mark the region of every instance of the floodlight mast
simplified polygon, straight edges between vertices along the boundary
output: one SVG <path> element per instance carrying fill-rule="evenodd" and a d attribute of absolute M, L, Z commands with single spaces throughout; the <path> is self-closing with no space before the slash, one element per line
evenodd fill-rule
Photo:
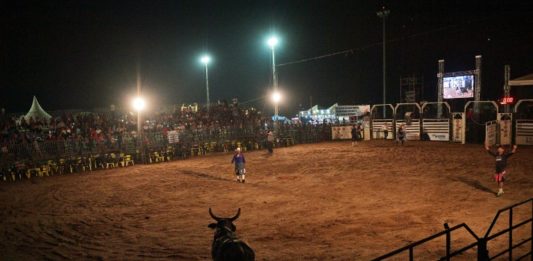
<path fill-rule="evenodd" d="M 140 62 L 138 62 L 137 65 L 137 95 L 135 99 L 133 101 L 133 106 L 134 108 L 137 112 L 137 129 L 138 143 L 137 145 L 139 149 L 140 147 L 140 157 L 141 157 L 140 161 L 144 164 L 145 162 L 144 147 L 142 125 L 142 110 L 143 110 L 145 106 L 145 102 L 141 95 L 142 82 L 141 81 Z"/>
<path fill-rule="evenodd" d="M 273 36 L 268 39 L 267 43 L 270 47 L 271 49 L 272 63 L 272 74 L 273 88 L 273 92 L 276 93 L 278 92 L 278 88 L 277 77 L 275 59 L 275 48 L 278 43 L 279 43 L 279 39 L 275 36 Z M 279 113 L 279 109 L 278 104 L 276 101 L 274 104 L 274 114 L 276 121 Z"/>
<path fill-rule="evenodd" d="M 383 73 L 382 78 L 383 84 L 382 89 L 383 95 L 383 104 L 386 104 L 386 19 L 390 13 L 390 10 L 386 9 L 384 5 L 381 11 L 378 11 L 377 14 L 378 17 L 382 18 L 382 32 L 383 42 L 382 47 L 383 69 L 382 67 Z M 386 116 L 386 110 L 384 110 L 383 113 L 383 118 L 387 117 Z"/>
<path fill-rule="evenodd" d="M 205 55 L 201 57 L 200 61 L 204 64 L 205 68 L 205 73 L 206 97 L 206 103 L 207 101 L 206 107 L 209 111 L 210 106 L 210 102 L 209 87 L 208 68 L 208 64 L 210 63 L 211 59 L 209 55 Z"/>

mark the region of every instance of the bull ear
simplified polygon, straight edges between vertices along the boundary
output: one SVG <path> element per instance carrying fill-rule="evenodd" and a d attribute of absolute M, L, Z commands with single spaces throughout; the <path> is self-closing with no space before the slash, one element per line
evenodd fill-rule
<path fill-rule="evenodd" d="M 235 221 L 240 215 L 241 211 L 241 209 L 239 208 L 236 215 L 234 217 L 230 218 L 231 221 Z"/>
<path fill-rule="evenodd" d="M 222 219 L 218 217 L 213 214 L 211 208 L 209 208 L 209 213 L 212 218 L 217 221 L 219 221 Z"/>
<path fill-rule="evenodd" d="M 217 225 L 216 223 L 212 223 L 208 225 L 208 228 L 214 229 L 218 226 Z"/>

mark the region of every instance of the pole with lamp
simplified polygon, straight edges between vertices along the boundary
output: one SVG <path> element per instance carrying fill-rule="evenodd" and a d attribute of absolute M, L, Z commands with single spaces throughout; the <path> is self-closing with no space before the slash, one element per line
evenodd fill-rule
<path fill-rule="evenodd" d="M 383 66 L 382 71 L 383 69 L 383 76 L 382 74 L 383 80 L 382 78 L 383 84 L 383 104 L 386 104 L 386 20 L 389 14 L 390 14 L 390 10 L 389 10 L 382 6 L 382 10 L 376 13 L 378 17 L 382 18 L 382 31 L 383 43 L 382 50 Z M 386 115 L 386 110 L 383 110 L 383 116 L 385 119 Z"/>
<path fill-rule="evenodd" d="M 272 72 L 273 96 L 273 101 L 275 96 L 279 98 L 280 98 L 278 91 L 277 75 L 276 71 L 275 54 L 275 48 L 278 43 L 279 43 L 279 39 L 275 36 L 271 36 L 267 41 L 267 43 L 271 49 L 272 59 Z M 279 99 L 278 102 L 274 101 L 274 128 L 277 129 L 277 123 L 279 111 L 279 106 L 278 108 Z"/>
<path fill-rule="evenodd" d="M 209 110 L 210 104 L 209 86 L 208 73 L 208 64 L 210 63 L 211 59 L 209 55 L 203 55 L 200 59 L 201 63 L 204 64 L 205 68 L 205 78 L 206 84 L 205 82 L 206 88 L 206 98 L 207 106 L 206 104 L 207 110 Z"/>
<path fill-rule="evenodd" d="M 146 104 L 145 100 L 142 97 L 138 96 L 133 99 L 132 104 L 133 107 L 137 113 L 137 130 L 139 143 L 141 162 L 145 164 L 144 145 L 143 135 L 142 124 L 142 112 L 145 108 Z"/>

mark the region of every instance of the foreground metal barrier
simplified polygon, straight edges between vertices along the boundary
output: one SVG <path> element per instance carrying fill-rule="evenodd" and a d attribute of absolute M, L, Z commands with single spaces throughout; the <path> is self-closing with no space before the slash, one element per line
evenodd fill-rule
<path fill-rule="evenodd" d="M 486 245 L 489 241 L 507 233 L 508 233 L 508 244 L 507 248 L 503 251 L 492 256 L 487 255 L 488 259 L 486 260 L 492 260 L 497 258 L 507 253 L 508 253 L 509 260 L 521 260 L 528 256 L 533 257 L 533 243 L 532 239 L 533 235 L 533 198 L 523 201 L 499 210 L 493 220 L 483 239 L 484 239 Z M 531 215 L 529 219 L 525 220 L 513 225 L 513 215 L 514 209 L 530 202 L 531 208 Z M 530 236 L 517 244 L 513 244 L 513 230 L 526 225 L 526 224 L 531 223 L 531 227 Z M 503 212 L 508 212 L 508 228 L 491 235 L 492 230 L 497 222 L 500 216 Z M 531 242 L 531 244 L 529 252 L 515 259 L 513 259 L 513 249 L 517 248 L 527 243 L 527 242 Z"/>
<path fill-rule="evenodd" d="M 484 237 L 479 237 L 464 223 L 455 226 L 450 228 L 447 224 L 444 224 L 445 230 L 415 242 L 384 255 L 383 255 L 372 260 L 385 260 L 393 257 L 397 260 L 399 254 L 409 251 L 409 261 L 414 260 L 415 254 L 414 249 L 423 244 L 436 238 L 446 236 L 445 255 L 438 260 L 451 260 L 452 257 L 457 256 L 470 249 L 477 248 L 477 260 L 482 261 L 493 260 L 502 256 L 508 252 L 508 260 L 526 260 L 527 257 L 533 257 L 533 198 L 529 199 L 499 210 L 495 216 L 491 224 Z M 452 232 L 460 229 L 463 228 L 476 240 L 460 249 L 451 252 L 451 246 L 452 242 L 451 237 Z M 505 250 L 491 256 L 489 255 L 488 242 L 497 238 L 508 233 L 508 244 Z M 529 218 L 513 225 L 513 213 L 515 208 L 522 206 L 526 206 L 529 204 L 531 208 Z M 518 228 L 526 226 L 529 223 L 531 228 L 528 237 L 519 242 L 514 245 L 513 238 L 513 231 Z M 491 235 L 492 230 L 500 217 L 501 213 L 509 212 L 508 226 L 507 228 Z M 530 241 L 530 247 L 527 252 L 516 258 L 513 257 L 513 250 L 525 244 Z"/>

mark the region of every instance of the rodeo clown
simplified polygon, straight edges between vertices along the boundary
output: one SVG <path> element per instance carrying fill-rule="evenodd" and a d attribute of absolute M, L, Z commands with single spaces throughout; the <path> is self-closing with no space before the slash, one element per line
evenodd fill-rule
<path fill-rule="evenodd" d="M 241 148 L 237 148 L 231 162 L 235 164 L 235 173 L 237 177 L 237 182 L 244 183 L 245 183 L 245 175 L 246 171 L 245 166 L 245 158 L 241 151 Z"/>
<path fill-rule="evenodd" d="M 503 187 L 505 178 L 507 163 L 507 159 L 515 153 L 517 149 L 517 145 L 513 146 L 511 151 L 506 151 L 502 145 L 498 145 L 496 152 L 492 151 L 486 142 L 485 148 L 489 154 L 495 157 L 495 169 L 496 173 L 494 175 L 495 180 L 498 184 L 499 189 L 496 195 L 497 197 L 504 195 Z"/>

